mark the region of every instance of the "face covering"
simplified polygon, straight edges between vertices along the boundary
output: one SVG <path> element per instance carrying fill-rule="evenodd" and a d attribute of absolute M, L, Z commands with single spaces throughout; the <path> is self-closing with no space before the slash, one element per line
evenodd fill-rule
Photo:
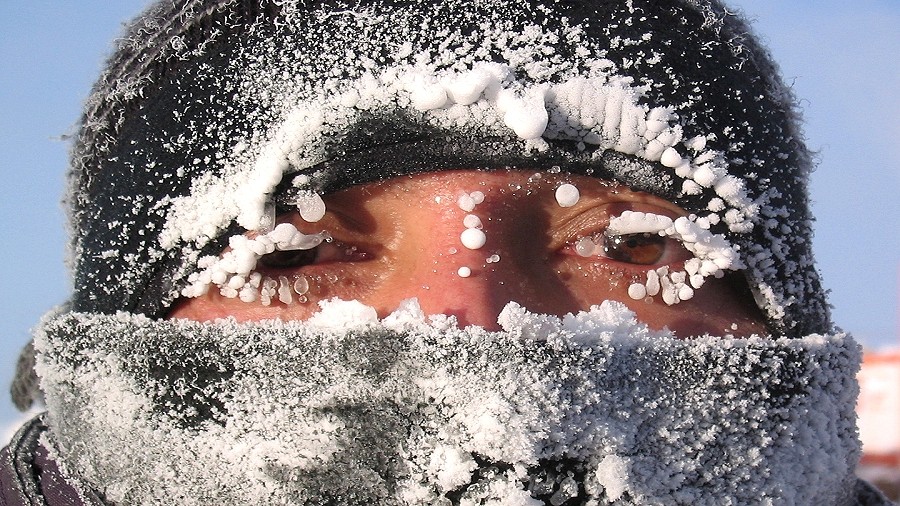
<path fill-rule="evenodd" d="M 66 466 L 109 502 L 117 504 L 450 504 L 848 504 L 855 480 L 852 469 L 859 456 L 854 413 L 859 348 L 849 337 L 812 335 L 801 339 L 706 337 L 682 340 L 665 331 L 651 331 L 620 303 L 608 302 L 562 318 L 532 313 L 511 302 L 497 318 L 503 330 L 492 333 L 478 327 L 458 328 L 453 316 L 424 316 L 413 298 L 381 321 L 371 307 L 333 299 L 307 322 L 199 323 L 182 320 L 157 321 L 122 313 L 115 315 L 68 313 L 46 320 L 36 342 L 49 411 L 53 447 L 66 456 Z"/>

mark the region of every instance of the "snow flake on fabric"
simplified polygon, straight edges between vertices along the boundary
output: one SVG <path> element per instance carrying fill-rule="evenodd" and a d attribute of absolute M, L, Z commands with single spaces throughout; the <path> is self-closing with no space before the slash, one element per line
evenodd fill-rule
<path fill-rule="evenodd" d="M 66 314 L 46 322 L 38 339 L 39 365 L 56 442 L 67 462 L 116 504 L 214 503 L 302 504 L 336 500 L 352 504 L 560 504 L 567 498 L 617 504 L 733 504 L 762 503 L 830 504 L 853 486 L 853 468 L 859 453 L 854 424 L 856 344 L 845 336 L 811 336 L 802 339 L 724 338 L 675 339 L 670 333 L 651 331 L 621 304 L 611 302 L 565 318 L 533 314 L 511 303 L 499 318 L 504 330 L 490 333 L 474 326 L 460 330 L 451 316 L 425 316 L 413 299 L 383 320 L 367 316 L 358 303 L 324 302 L 321 321 L 199 324 L 187 321 L 155 321 L 128 315 Z"/>

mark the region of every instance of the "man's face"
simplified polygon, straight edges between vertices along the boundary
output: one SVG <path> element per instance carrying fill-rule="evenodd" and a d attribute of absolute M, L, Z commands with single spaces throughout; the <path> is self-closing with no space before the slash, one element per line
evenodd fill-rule
<path fill-rule="evenodd" d="M 169 316 L 203 321 L 231 316 L 240 321 L 271 319 L 305 320 L 318 310 L 317 301 L 334 297 L 361 302 L 376 309 L 381 318 L 397 308 L 403 300 L 416 297 L 425 314 L 454 315 L 461 326 L 476 325 L 492 330 L 498 329 L 497 316 L 507 303 L 515 301 L 531 311 L 562 316 L 611 299 L 625 303 L 644 324 L 656 329 L 667 327 L 681 337 L 704 334 L 744 336 L 767 333 L 760 312 L 732 276 L 708 276 L 676 302 L 631 288 L 635 285 L 650 287 L 649 278 L 666 278 L 666 272 L 680 272 L 695 255 L 678 240 L 656 233 L 609 233 L 610 221 L 629 211 L 675 220 L 688 214 L 670 201 L 614 183 L 589 177 L 543 172 L 509 171 L 486 172 L 463 170 L 420 174 L 352 187 L 324 197 L 327 213 L 311 224 L 295 212 L 279 217 L 278 223 L 289 223 L 307 235 L 326 231 L 332 239 L 310 249 L 278 251 L 261 256 L 253 269 L 262 288 L 268 284 L 274 295 L 249 301 L 223 296 L 215 285 L 203 296 L 181 300 Z"/>

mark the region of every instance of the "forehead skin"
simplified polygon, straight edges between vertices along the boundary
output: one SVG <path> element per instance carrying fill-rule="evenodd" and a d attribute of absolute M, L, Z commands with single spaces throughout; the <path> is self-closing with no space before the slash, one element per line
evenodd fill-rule
<path fill-rule="evenodd" d="M 666 240 L 664 256 L 655 265 L 639 265 L 596 256 L 584 258 L 573 251 L 578 238 L 602 233 L 611 218 L 628 209 L 677 218 L 687 213 L 672 203 L 616 183 L 583 176 L 516 171 L 485 172 L 464 170 L 412 175 L 352 187 L 324 197 L 327 213 L 318 223 L 306 223 L 295 213 L 280 217 L 307 234 L 327 230 L 335 241 L 322 247 L 319 259 L 311 265 L 278 269 L 257 265 L 258 272 L 273 279 L 304 277 L 310 284 L 307 301 L 284 304 L 274 299 L 269 306 L 221 296 L 214 287 L 203 297 L 181 300 L 169 316 L 205 321 L 230 316 L 240 321 L 271 319 L 305 320 L 318 309 L 317 301 L 333 297 L 359 301 L 375 308 L 382 318 L 398 307 L 401 301 L 416 296 L 426 314 L 447 314 L 456 316 L 461 326 L 473 324 L 496 330 L 498 313 L 512 300 L 532 311 L 558 315 L 583 310 L 609 299 L 625 303 L 641 320 L 656 329 L 667 327 L 683 337 L 704 334 L 764 334 L 766 329 L 755 305 L 724 279 L 709 279 L 692 299 L 668 306 L 658 296 L 636 301 L 627 295 L 627 286 L 646 277 L 646 272 L 668 262 L 676 270 L 690 256 L 675 240 Z M 469 213 L 479 217 L 486 237 L 485 246 L 472 250 L 461 244 L 460 233 L 466 229 L 462 221 Z M 573 183 L 582 195 L 574 206 L 560 207 L 554 191 L 562 183 Z M 460 207 L 458 197 L 478 191 L 484 193 L 484 200 L 469 212 Z M 459 267 L 467 267 L 472 275 L 460 277 Z"/>

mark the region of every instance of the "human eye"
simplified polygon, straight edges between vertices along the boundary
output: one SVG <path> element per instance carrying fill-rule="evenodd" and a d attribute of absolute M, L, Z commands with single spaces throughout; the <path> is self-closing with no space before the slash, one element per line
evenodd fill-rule
<path fill-rule="evenodd" d="M 650 267 L 684 262 L 692 257 L 691 252 L 686 249 L 680 240 L 668 236 L 666 232 L 673 224 L 672 217 L 654 212 L 636 212 L 629 210 L 611 218 L 604 216 L 596 223 L 589 219 L 587 232 L 580 232 L 569 248 L 578 257 L 603 261 L 624 266 L 635 266 Z"/>
<path fill-rule="evenodd" d="M 201 258 L 198 262 L 198 270 L 188 277 L 189 284 L 181 293 L 187 298 L 204 296 L 211 287 L 216 287 L 221 295 L 228 298 L 238 298 L 244 302 L 260 302 L 266 306 L 276 300 L 288 304 L 295 300 L 302 302 L 307 301 L 307 293 L 323 284 L 336 282 L 342 269 L 350 263 L 369 259 L 367 252 L 355 246 L 334 238 L 332 233 L 327 230 L 316 232 L 305 230 L 309 226 L 290 222 L 282 222 L 268 232 L 255 234 L 237 234 L 229 238 L 229 247 L 220 255 Z"/>
<path fill-rule="evenodd" d="M 333 263 L 362 261 L 368 259 L 369 255 L 358 247 L 330 238 L 309 249 L 294 249 L 276 250 L 260 257 L 257 264 L 257 270 L 297 270 L 309 266 Z"/>
<path fill-rule="evenodd" d="M 582 233 L 572 242 L 570 250 L 594 267 L 612 269 L 631 278 L 626 291 L 630 298 L 638 300 L 659 295 L 668 306 L 692 298 L 695 290 L 701 288 L 709 276 L 722 277 L 726 271 L 739 269 L 743 266 L 736 248 L 723 235 L 710 232 L 708 223 L 693 216 L 681 216 L 641 204 L 623 211 L 619 205 L 607 220 L 597 216 L 581 222 L 586 233 Z"/>
<path fill-rule="evenodd" d="M 602 245 L 600 253 L 604 258 L 626 263 L 644 265 L 655 265 L 665 256 L 666 250 L 679 247 L 669 244 L 673 241 L 654 234 L 646 233 L 615 235 L 604 233 L 602 237 Z"/>

